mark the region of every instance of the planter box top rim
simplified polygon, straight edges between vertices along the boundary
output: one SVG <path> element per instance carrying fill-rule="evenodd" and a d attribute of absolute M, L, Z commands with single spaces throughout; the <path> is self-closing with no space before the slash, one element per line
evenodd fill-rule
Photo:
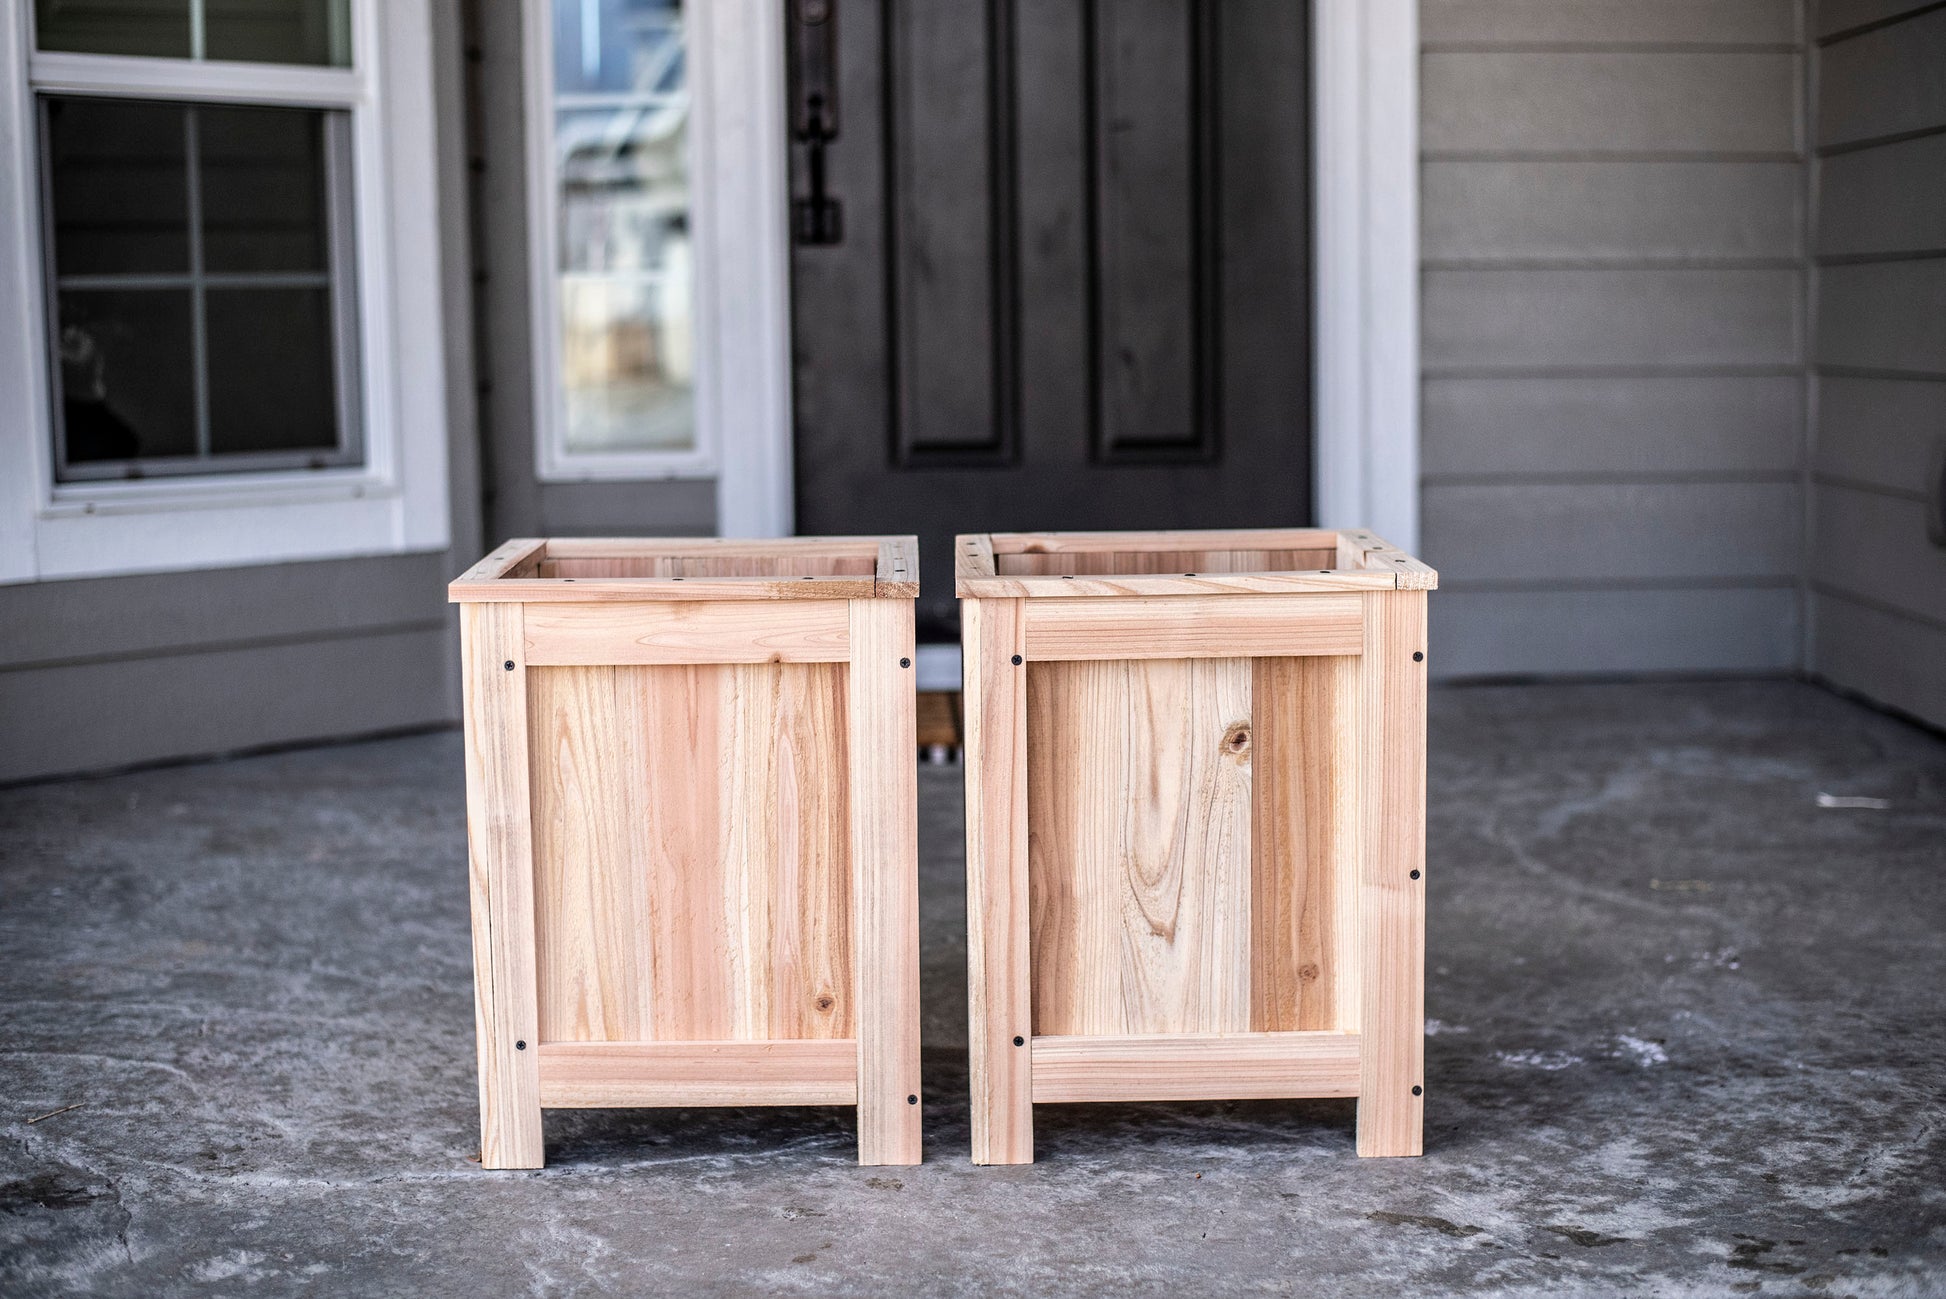
<path fill-rule="evenodd" d="M 1368 530 L 1307 528 L 1102 532 L 978 533 L 959 535 L 955 543 L 955 592 L 961 599 L 1095 598 L 1437 589 L 1437 571 Z"/>
<path fill-rule="evenodd" d="M 642 602 L 680 600 L 789 600 L 914 599 L 918 592 L 918 546 L 912 536 L 729 539 L 704 537 L 650 538 L 519 538 L 503 543 L 448 585 L 449 602 Z"/>

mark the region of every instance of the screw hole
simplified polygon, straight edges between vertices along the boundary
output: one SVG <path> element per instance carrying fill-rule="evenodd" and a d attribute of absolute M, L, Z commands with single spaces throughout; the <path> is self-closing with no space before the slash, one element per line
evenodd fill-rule
<path fill-rule="evenodd" d="M 1013 1039 L 1013 1044 L 1017 1047 L 1024 1046 L 1024 1038 L 1021 1036 L 1015 1036 Z"/>
<path fill-rule="evenodd" d="M 1414 1085 L 1411 1090 L 1412 1095 L 1417 1096 L 1421 1096 L 1423 1092 L 1422 1086 Z"/>
<path fill-rule="evenodd" d="M 1198 575 L 1193 572 L 1183 574 L 1187 578 L 1194 578 Z"/>
<path fill-rule="evenodd" d="M 1022 655 L 1014 654 L 1011 659 L 1012 664 L 1017 666 L 1023 664 Z"/>

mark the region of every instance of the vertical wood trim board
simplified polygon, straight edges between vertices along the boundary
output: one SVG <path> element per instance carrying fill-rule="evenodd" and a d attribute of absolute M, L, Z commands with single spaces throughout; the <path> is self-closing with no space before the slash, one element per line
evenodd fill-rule
<path fill-rule="evenodd" d="M 854 888 L 859 1158 L 861 1164 L 916 1164 L 921 1160 L 919 926 L 917 857 L 916 718 L 913 609 L 911 601 L 857 600 L 850 602 L 850 830 Z"/>
<path fill-rule="evenodd" d="M 1029 840 L 1027 777 L 1027 674 L 1015 660 L 1023 654 L 1024 621 L 1018 599 L 963 601 L 965 748 L 968 769 L 966 823 L 972 1153 L 975 1164 L 1029 1163 L 1033 1160 L 1031 1058 L 1027 1044 L 1033 1031 L 1030 995 Z"/>
<path fill-rule="evenodd" d="M 537 1063 L 538 1024 L 534 953 L 533 849 L 530 830 L 525 670 L 522 653 L 522 608 L 517 605 L 467 605 L 461 610 L 462 678 L 468 820 L 469 890 L 473 915 L 474 981 L 483 1168 L 541 1168 L 543 1153 Z"/>

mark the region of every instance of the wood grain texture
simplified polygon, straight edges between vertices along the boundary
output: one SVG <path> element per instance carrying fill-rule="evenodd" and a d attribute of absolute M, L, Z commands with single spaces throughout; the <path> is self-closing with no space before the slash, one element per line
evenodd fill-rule
<path fill-rule="evenodd" d="M 708 1041 L 566 1043 L 543 1044 L 537 1051 L 541 1105 L 548 1108 L 604 1108 L 641 1106 L 852 1105 L 858 1100 L 856 1043 L 843 1039 L 734 1042 Z"/>
<path fill-rule="evenodd" d="M 525 625 L 526 660 L 533 665 L 606 665 L 735 662 L 844 662 L 850 658 L 850 618 L 848 605 L 829 601 L 644 601 L 625 604 L 577 603 L 537 605 L 526 612 Z"/>
<path fill-rule="evenodd" d="M 1362 599 L 1354 593 L 1327 594 L 1038 600 L 1024 604 L 1026 656 L 1032 661 L 1135 659 L 1357 654 L 1362 651 Z"/>
<path fill-rule="evenodd" d="M 992 554 L 1046 554 L 1104 552 L 1254 550 L 1303 550 L 1328 549 L 1335 544 L 1337 532 L 1327 529 L 1209 529 L 1085 532 L 993 533 L 989 534 Z"/>
<path fill-rule="evenodd" d="M 530 672 L 541 1042 L 852 1038 L 855 1012 L 850 948 L 851 876 L 847 838 L 847 716 L 844 668 L 820 663 L 712 666 L 555 667 Z"/>
<path fill-rule="evenodd" d="M 470 898 L 471 902 L 482 1166 L 495 1169 L 538 1168 L 543 1164 L 541 1112 L 534 1053 L 531 1049 L 539 1040 L 536 999 L 534 857 L 530 820 L 526 693 L 528 673 L 521 661 L 521 608 L 480 606 L 462 610 L 461 627 Z"/>
<path fill-rule="evenodd" d="M 1347 571 L 1340 569 L 1323 569 L 1307 573 L 1203 573 L 1192 569 L 1176 575 L 1078 576 L 1003 576 L 957 579 L 956 592 L 962 598 L 1004 598 L 1061 599 L 1080 597 L 1166 597 L 1229 594 L 1267 594 L 1397 589 L 1397 576 L 1389 571 Z"/>
<path fill-rule="evenodd" d="M 916 573 L 916 545 L 910 537 L 818 537 L 745 540 L 694 538 L 624 538 L 522 539 L 505 543 L 448 586 L 449 599 L 456 602 L 573 602 L 817 600 L 912 596 L 911 581 L 896 575 L 901 569 Z M 893 575 L 882 582 L 881 565 Z"/>
<path fill-rule="evenodd" d="M 1161 1101 L 1356 1096 L 1360 1079 L 1360 1041 L 1355 1033 L 1321 1032 L 1283 1033 L 1191 1033 L 1120 1036 L 1039 1036 L 1033 1040 L 1035 1103 Z"/>
<path fill-rule="evenodd" d="M 1024 1044 L 1033 1031 L 1029 986 L 1030 936 L 1028 862 L 1027 672 L 1013 661 L 1023 650 L 1020 602 L 977 600 L 962 604 L 964 683 L 972 1160 L 977 1164 L 1029 1163 L 1033 1160 L 1031 1057 Z"/>
<path fill-rule="evenodd" d="M 917 836 L 914 612 L 911 602 L 874 599 L 849 604 L 852 659 L 847 690 L 849 707 L 849 824 L 853 893 L 859 1161 L 865 1165 L 918 1164 L 921 1160 L 919 926 Z"/>
<path fill-rule="evenodd" d="M 1030 663 L 1028 670 L 1028 803 L 1035 1033 L 1053 1035 L 1245 1031 L 1249 1026 L 1251 822 L 1250 664 L 1246 659 L 1177 659 L 1121 662 Z"/>
<path fill-rule="evenodd" d="M 1330 567 L 1334 562 L 1335 546 L 1304 549 L 1136 550 L 1099 551 L 1073 550 L 1004 553 L 996 556 L 996 571 L 1001 576 L 1092 575 L 1144 575 L 1196 573 L 1261 573 Z"/>
<path fill-rule="evenodd" d="M 1352 800 L 1356 776 L 1357 661 L 1349 657 L 1255 659 L 1251 686 L 1253 793 L 1250 973 L 1251 1003 L 1250 1026 L 1254 1031 L 1347 1030 L 1357 1026 L 1357 809 Z"/>
<path fill-rule="evenodd" d="M 1426 733 L 1426 665 L 1412 658 L 1426 646 L 1426 598 L 1422 593 L 1402 592 L 1372 599 L 1366 615 L 1366 650 L 1357 663 L 1362 742 L 1359 747 L 1358 792 L 1362 820 L 1360 891 L 1361 1073 L 1357 1145 L 1361 1157 L 1422 1154 L 1423 1096 L 1414 1094 L 1424 1083 L 1424 957 Z"/>

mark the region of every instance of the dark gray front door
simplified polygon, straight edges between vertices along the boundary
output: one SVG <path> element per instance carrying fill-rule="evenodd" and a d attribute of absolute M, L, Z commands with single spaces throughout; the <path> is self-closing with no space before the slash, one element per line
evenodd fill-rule
<path fill-rule="evenodd" d="M 793 323 L 797 523 L 803 533 L 918 533 L 923 548 L 922 634 L 954 630 L 950 540 L 957 531 L 1307 525 L 1312 514 L 1308 6 L 1272 0 L 788 0 L 793 44 Z"/>

